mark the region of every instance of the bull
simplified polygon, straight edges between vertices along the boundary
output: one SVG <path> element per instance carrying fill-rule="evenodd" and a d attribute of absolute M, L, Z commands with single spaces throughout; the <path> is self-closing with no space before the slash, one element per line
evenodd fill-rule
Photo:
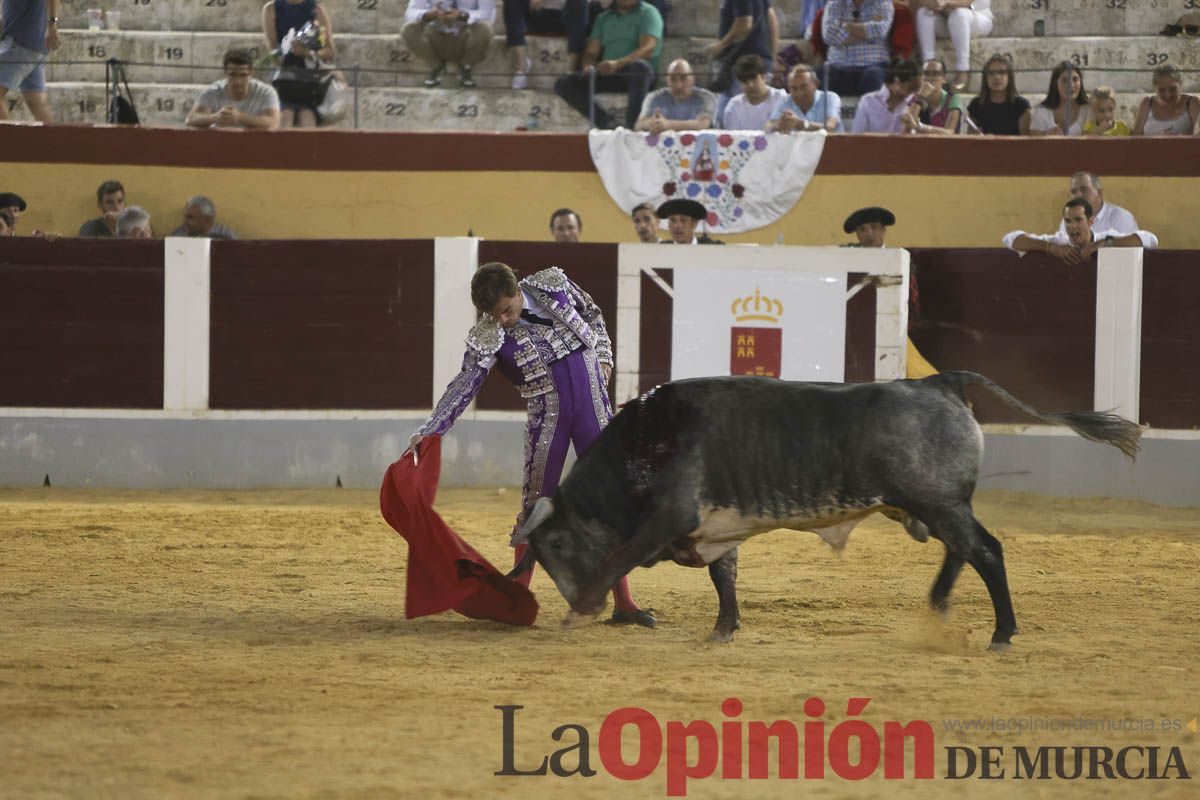
<path fill-rule="evenodd" d="M 564 623 L 570 627 L 592 620 L 603 610 L 610 587 L 633 568 L 669 560 L 688 567 L 708 567 L 720 607 L 711 640 L 728 643 L 741 623 L 736 591 L 738 545 L 755 535 L 780 528 L 815 532 L 839 549 L 859 521 L 877 511 L 900 523 L 919 542 L 933 537 L 945 545 L 944 561 L 929 596 L 931 608 L 944 612 L 963 563 L 970 564 L 985 583 L 996 616 L 990 649 L 1007 650 L 1017 629 L 1000 542 L 975 518 L 971 503 L 981 464 L 984 436 L 967 403 L 966 386 L 979 385 L 1008 405 L 1046 423 L 1066 426 L 1087 439 L 1111 445 L 1135 459 L 1142 428 L 1116 415 L 1085 412 L 1039 412 L 982 375 L 950 371 L 920 380 L 844 385 L 820 384 L 741 376 L 688 379 L 665 384 L 627 404 L 580 459 L 552 498 L 539 498 L 518 538 L 528 538 L 529 549 L 513 576 L 540 562 L 571 608 Z"/>

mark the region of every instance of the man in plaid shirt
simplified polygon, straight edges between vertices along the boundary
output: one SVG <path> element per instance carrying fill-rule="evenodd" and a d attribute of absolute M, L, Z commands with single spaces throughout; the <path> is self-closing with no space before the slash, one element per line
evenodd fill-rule
<path fill-rule="evenodd" d="M 830 67 L 830 84 L 827 89 L 841 95 L 865 95 L 883 86 L 885 64 L 890 60 L 889 32 L 893 23 L 894 11 L 892 0 L 829 0 L 824 10 L 820 34 L 829 47 L 827 60 Z"/>

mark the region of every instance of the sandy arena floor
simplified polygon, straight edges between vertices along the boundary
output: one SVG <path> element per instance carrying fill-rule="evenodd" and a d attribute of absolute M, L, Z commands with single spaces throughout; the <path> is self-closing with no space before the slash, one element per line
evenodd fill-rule
<path fill-rule="evenodd" d="M 739 719 L 805 722 L 801 704 L 813 695 L 825 699 L 827 731 L 844 720 L 847 697 L 870 697 L 867 722 L 928 720 L 936 734 L 936 780 L 844 780 L 827 771 L 825 780 L 692 780 L 688 797 L 880 796 L 1193 797 L 1200 778 L 1200 738 L 1185 726 L 1200 713 L 1198 595 L 1200 568 L 1200 509 L 1168 509 L 1117 501 L 1055 501 L 995 494 L 980 498 L 976 514 L 1003 541 L 1021 634 L 1006 656 L 986 652 L 993 616 L 982 583 L 969 567 L 962 573 L 951 618 L 942 623 L 924 611 L 925 596 L 942 558 L 940 544 L 915 544 L 898 526 L 878 517 L 859 527 L 840 556 L 811 534 L 779 532 L 755 539 L 742 550 L 740 585 L 744 626 L 731 646 L 707 645 L 717 602 L 706 572 L 665 565 L 633 573 L 635 594 L 663 620 L 657 631 L 596 625 L 577 631 L 559 630 L 565 605 L 542 572 L 534 580 L 543 613 L 534 629 L 517 630 L 447 614 L 409 622 L 403 615 L 406 544 L 383 523 L 371 491 L 129 492 L 42 489 L 0 491 L 0 797 L 191 798 L 665 797 L 665 764 L 642 782 L 622 782 L 604 772 L 596 751 L 601 722 L 615 708 L 640 705 L 660 720 L 723 722 L 722 700 L 738 696 L 746 708 Z M 1193 780 L 1011 780 L 1014 745 L 1125 745 L 1178 746 Z M 450 525 L 499 564 L 510 558 L 506 543 L 517 491 L 448 490 L 439 506 Z M 501 766 L 501 704 L 523 704 L 516 726 L 516 765 L 526 769 L 577 738 L 550 739 L 554 727 L 575 722 L 590 731 L 592 778 L 494 777 Z M 950 719 L 991 718 L 1166 721 L 1167 731 L 948 731 Z M 945 780 L 945 747 L 1005 746 L 1003 780 Z"/>

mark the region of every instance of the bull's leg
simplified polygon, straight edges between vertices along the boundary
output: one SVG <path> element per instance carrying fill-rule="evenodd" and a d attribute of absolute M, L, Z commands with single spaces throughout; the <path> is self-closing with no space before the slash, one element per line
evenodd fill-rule
<path fill-rule="evenodd" d="M 1009 650 L 1011 646 L 1011 636 L 1018 632 L 1003 559 L 1001 543 L 994 537 L 972 516 L 974 532 L 980 544 L 975 553 L 975 558 L 970 562 L 983 579 L 991 597 L 996 619 L 996 625 L 990 649 L 1002 652 Z"/>
<path fill-rule="evenodd" d="M 930 596 L 930 607 L 936 611 L 944 613 L 949 610 L 949 595 L 964 563 L 963 559 L 956 555 L 947 546 L 943 565 L 933 585 Z"/>
<path fill-rule="evenodd" d="M 995 626 L 989 650 L 1005 651 L 1011 648 L 1011 636 L 1018 632 L 1008 586 L 1001 545 L 974 517 L 968 505 L 960 509 L 938 511 L 922 516 L 929 524 L 934 535 L 943 541 L 948 550 L 946 561 L 931 593 L 931 602 L 935 602 L 943 585 L 947 594 L 960 567 L 955 568 L 952 558 L 969 563 L 984 581 L 992 601 L 995 617 Z"/>
<path fill-rule="evenodd" d="M 738 547 L 730 551 L 709 565 L 709 573 L 719 598 L 719 611 L 716 623 L 709 641 L 719 643 L 730 642 L 736 630 L 740 628 L 740 614 L 736 594 Z"/>

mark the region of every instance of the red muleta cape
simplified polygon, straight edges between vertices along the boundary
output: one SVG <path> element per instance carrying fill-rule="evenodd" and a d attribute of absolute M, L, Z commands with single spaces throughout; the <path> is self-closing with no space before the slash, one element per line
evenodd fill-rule
<path fill-rule="evenodd" d="M 380 506 L 383 517 L 409 544 L 406 597 L 406 617 L 411 619 L 452 609 L 469 618 L 494 620 L 516 625 L 533 625 L 538 612 L 538 603 L 527 588 L 507 578 L 453 531 L 433 509 L 440 472 L 441 436 L 428 436 L 419 445 L 419 464 L 415 464 L 411 452 L 407 452 L 387 469 L 380 492 Z"/>

